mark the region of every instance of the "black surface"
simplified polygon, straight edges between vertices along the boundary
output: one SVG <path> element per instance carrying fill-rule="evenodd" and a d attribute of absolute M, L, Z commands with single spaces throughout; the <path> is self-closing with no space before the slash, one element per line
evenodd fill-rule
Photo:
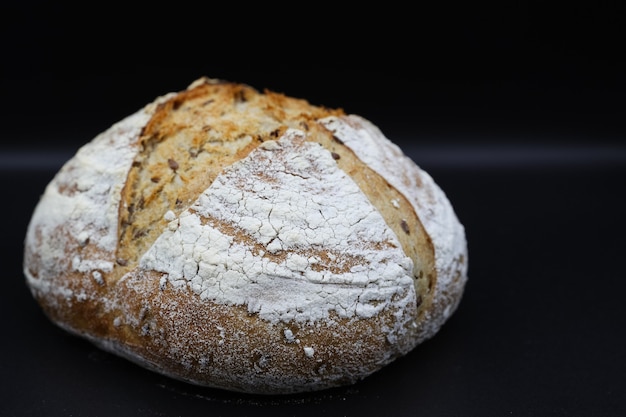
<path fill-rule="evenodd" d="M 623 189 L 626 178 L 626 157 L 622 148 L 621 156 L 600 164 L 577 158 L 568 164 L 534 165 L 532 156 L 524 166 L 472 164 L 472 159 L 454 169 L 435 160 L 425 160 L 423 165 L 447 192 L 466 228 L 470 252 L 470 278 L 460 308 L 436 336 L 396 362 L 354 386 L 311 394 L 282 397 L 251 396 L 189 386 L 146 371 L 98 349 L 57 329 L 42 314 L 26 288 L 21 270 L 22 242 L 30 212 L 52 171 L 1 171 L 7 202 L 2 207 L 5 224 L 2 248 L 5 270 L 4 286 L 0 294 L 0 316 L 4 318 L 1 358 L 0 416 L 136 416 L 265 415 L 268 411 L 277 416 L 366 415 L 494 416 L 623 416 L 626 412 L 626 354 L 623 256 L 626 251 Z"/>
<path fill-rule="evenodd" d="M 0 10 L 3 45 L 0 69 L 0 177 L 3 187 L 1 257 L 5 273 L 0 298 L 0 316 L 3 320 L 0 350 L 0 416 L 247 416 L 271 414 L 277 416 L 622 416 L 626 415 L 626 336 L 625 277 L 626 93 L 624 35 L 626 6 L 617 2 L 552 4 L 509 1 L 497 6 L 468 3 L 464 6 L 441 3 L 404 9 L 390 4 L 341 10 L 334 4 L 275 9 L 265 3 L 259 7 L 210 3 L 206 9 L 178 3 L 134 11 L 125 5 L 71 7 L 60 2 L 4 2 Z M 377 124 L 443 187 L 465 226 L 469 244 L 469 283 L 460 307 L 439 334 L 390 366 L 354 386 L 312 394 L 284 397 L 258 397 L 197 388 L 153 374 L 64 333 L 45 318 L 29 294 L 21 270 L 23 241 L 28 221 L 39 196 L 61 163 L 92 137 L 161 94 L 181 89 L 202 75 L 245 82 L 365 116 Z"/>

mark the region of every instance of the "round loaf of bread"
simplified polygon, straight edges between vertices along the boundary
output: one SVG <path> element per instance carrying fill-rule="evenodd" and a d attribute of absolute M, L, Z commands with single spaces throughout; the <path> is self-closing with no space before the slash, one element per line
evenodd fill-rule
<path fill-rule="evenodd" d="M 30 291 L 51 321 L 109 351 L 170 377 L 198 385 L 250 393 L 283 394 L 318 390 L 354 383 L 395 360 L 435 334 L 458 306 L 467 278 L 467 249 L 465 232 L 443 190 L 372 123 L 363 118 L 270 91 L 260 91 L 243 84 L 202 77 L 182 92 L 166 94 L 113 126 L 82 147 L 53 178 L 34 211 L 25 238 L 24 271 Z"/>

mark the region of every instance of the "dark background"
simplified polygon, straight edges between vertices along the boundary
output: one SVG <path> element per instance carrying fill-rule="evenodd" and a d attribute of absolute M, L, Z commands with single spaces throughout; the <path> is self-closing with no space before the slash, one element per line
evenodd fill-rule
<path fill-rule="evenodd" d="M 565 5 L 519 2 L 496 5 L 438 3 L 434 6 L 362 5 L 345 8 L 337 3 L 300 3 L 273 9 L 269 5 L 211 4 L 200 7 L 180 2 L 133 9 L 132 3 L 80 6 L 40 1 L 0 5 L 2 50 L 0 57 L 0 173 L 4 187 L 2 257 L 6 269 L 0 299 L 0 313 L 4 320 L 0 359 L 0 416 L 70 416 L 313 415 L 492 416 L 626 416 L 626 325 L 624 256 L 626 160 L 625 6 L 618 2 L 569 3 Z M 37 199 L 60 165 L 93 136 L 164 93 L 180 90 L 204 75 L 248 84 L 307 99 L 315 104 L 341 108 L 370 119 L 436 180 L 448 195 L 466 229 L 470 252 L 470 279 L 461 306 L 437 336 L 397 362 L 355 386 L 312 394 L 284 397 L 256 397 L 186 386 L 126 363 L 62 332 L 47 321 L 28 293 L 21 270 L 23 236 Z"/>
<path fill-rule="evenodd" d="M 75 146 L 164 93 L 180 90 L 200 76 L 223 78 L 308 99 L 315 104 L 337 107 L 368 117 L 396 140 L 444 144 L 467 141 L 543 143 L 547 140 L 568 144 L 572 141 L 592 143 L 622 140 L 624 132 L 624 98 L 626 90 L 624 54 L 625 5 L 618 1 L 560 5 L 507 2 L 501 5 L 469 3 L 465 5 L 442 3 L 431 6 L 363 6 L 345 11 L 333 3 L 313 3 L 273 9 L 266 5 L 226 7 L 210 3 L 203 7 L 181 3 L 147 9 L 106 5 L 68 6 L 58 2 L 15 2 L 2 6 L 2 63 L 3 131 L 15 138 L 11 143 L 22 147 L 22 138 L 34 146 Z"/>

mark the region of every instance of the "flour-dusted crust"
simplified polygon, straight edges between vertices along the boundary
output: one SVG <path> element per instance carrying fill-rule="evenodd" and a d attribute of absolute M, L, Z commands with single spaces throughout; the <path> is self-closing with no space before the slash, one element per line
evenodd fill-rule
<path fill-rule="evenodd" d="M 202 78 L 183 91 L 164 95 L 84 145 L 52 180 L 34 211 L 25 240 L 24 273 L 33 295 L 53 322 L 105 349 L 168 376 L 199 385 L 252 393 L 279 394 L 318 390 L 356 382 L 412 350 L 418 344 L 434 335 L 457 307 L 467 278 L 467 250 L 464 231 L 442 189 L 366 119 L 268 91 L 262 93 L 246 85 Z"/>
<path fill-rule="evenodd" d="M 434 246 L 436 275 L 435 288 L 433 292 L 432 306 L 426 313 L 427 317 L 420 322 L 424 329 L 421 338 L 426 339 L 433 336 L 456 308 L 462 295 L 467 275 L 467 249 L 464 229 L 457 217 L 448 199 L 429 174 L 419 168 L 411 159 L 407 157 L 397 145 L 386 139 L 381 131 L 369 121 L 357 115 L 351 115 L 344 117 L 330 117 L 319 121 L 324 125 L 362 160 L 383 177 L 408 199 L 426 230 Z"/>

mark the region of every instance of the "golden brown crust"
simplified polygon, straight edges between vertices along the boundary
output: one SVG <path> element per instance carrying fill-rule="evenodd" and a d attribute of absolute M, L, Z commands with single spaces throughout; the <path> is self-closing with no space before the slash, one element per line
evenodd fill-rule
<path fill-rule="evenodd" d="M 163 215 L 169 210 L 178 213 L 190 206 L 201 192 L 207 188 L 224 168 L 241 159 L 266 140 L 276 139 L 287 127 L 308 128 L 315 120 L 332 115 L 342 115 L 342 111 L 313 106 L 303 100 L 290 98 L 278 93 L 268 92 L 261 94 L 251 87 L 233 83 L 198 80 L 191 89 L 184 91 L 161 103 L 143 130 L 139 140 L 141 150 L 136 157 L 125 184 L 120 215 L 120 239 L 117 258 L 131 263 L 147 249 L 164 228 Z"/>

